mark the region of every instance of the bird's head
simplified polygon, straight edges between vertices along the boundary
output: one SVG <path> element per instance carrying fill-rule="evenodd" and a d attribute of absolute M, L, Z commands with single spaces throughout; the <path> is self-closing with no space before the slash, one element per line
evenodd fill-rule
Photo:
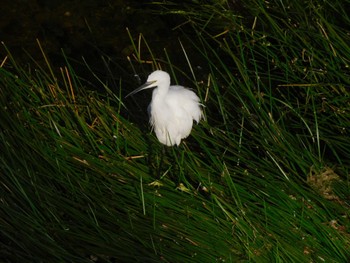
<path fill-rule="evenodd" d="M 133 95 L 142 90 L 151 88 L 155 87 L 159 87 L 168 89 L 170 85 L 170 77 L 168 73 L 160 70 L 156 70 L 148 76 L 146 83 L 141 86 L 130 93 L 125 97 L 127 97 Z"/>

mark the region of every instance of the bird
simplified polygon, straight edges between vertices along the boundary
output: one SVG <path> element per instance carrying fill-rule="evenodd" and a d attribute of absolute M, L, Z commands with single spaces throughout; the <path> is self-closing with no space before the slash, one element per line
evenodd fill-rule
<path fill-rule="evenodd" d="M 184 139 L 190 135 L 194 121 L 198 124 L 203 117 L 202 104 L 196 93 L 189 89 L 179 85 L 174 85 L 170 86 L 170 76 L 167 72 L 160 70 L 156 70 L 148 76 L 146 83 L 128 94 L 125 98 L 133 95 L 142 90 L 153 88 L 152 99 L 148 107 L 148 111 L 151 125 L 160 143 L 169 146 L 180 145 L 182 139 Z"/>

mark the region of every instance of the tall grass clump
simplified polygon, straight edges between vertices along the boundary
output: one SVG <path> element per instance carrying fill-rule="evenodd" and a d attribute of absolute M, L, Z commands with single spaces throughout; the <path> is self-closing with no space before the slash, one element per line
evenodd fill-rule
<path fill-rule="evenodd" d="M 182 35 L 179 44 L 179 53 L 186 62 L 183 66 L 172 63 L 175 56 L 165 51 L 161 60 L 141 34 L 138 43 L 129 32 L 135 55 L 130 60 L 132 67 L 149 71 L 159 66 L 170 72 L 175 82 L 189 82 L 201 97 L 204 105 L 205 120 L 195 127 L 190 137 L 177 148 L 163 148 L 145 125 L 133 123 L 136 118 L 135 101 L 125 101 L 123 97 L 127 92 L 122 80 L 113 89 L 92 71 L 102 89 L 95 91 L 74 70 L 69 63 L 56 70 L 51 67 L 48 58 L 43 54 L 47 64 L 34 70 L 18 65 L 10 50 L 0 67 L 1 154 L 0 163 L 1 186 L 0 234 L 1 258 L 6 262 L 235 262 L 346 262 L 350 259 L 349 208 L 349 116 L 349 29 L 344 26 L 350 20 L 343 8 L 346 2 L 310 2 L 306 7 L 304 1 L 247 1 L 243 3 L 224 1 L 187 2 L 182 5 L 167 1 L 156 4 L 159 12 L 167 16 L 177 15 L 184 22 L 175 27 Z"/>

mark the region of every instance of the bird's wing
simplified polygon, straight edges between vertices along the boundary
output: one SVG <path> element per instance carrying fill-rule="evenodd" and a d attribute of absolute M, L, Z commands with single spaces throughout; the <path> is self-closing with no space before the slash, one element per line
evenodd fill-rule
<path fill-rule="evenodd" d="M 166 103 L 172 107 L 170 108 L 176 109 L 180 109 L 184 110 L 187 114 L 191 116 L 194 121 L 198 122 L 202 117 L 202 113 L 200 100 L 198 96 L 191 90 L 185 88 L 181 86 L 171 86 L 167 95 L 166 99 Z"/>

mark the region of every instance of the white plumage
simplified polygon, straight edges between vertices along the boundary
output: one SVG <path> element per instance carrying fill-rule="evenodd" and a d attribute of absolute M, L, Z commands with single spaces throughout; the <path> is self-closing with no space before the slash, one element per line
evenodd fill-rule
<path fill-rule="evenodd" d="M 159 141 L 168 146 L 179 145 L 182 139 L 186 138 L 191 132 L 193 121 L 199 122 L 203 115 L 199 98 L 194 92 L 181 86 L 170 86 L 170 78 L 169 74 L 163 71 L 157 70 L 149 75 L 146 83 L 126 96 L 132 95 L 144 89 L 155 87 L 158 87 L 153 90 L 152 100 L 148 108 L 150 119 L 150 123 L 152 126 Z"/>

